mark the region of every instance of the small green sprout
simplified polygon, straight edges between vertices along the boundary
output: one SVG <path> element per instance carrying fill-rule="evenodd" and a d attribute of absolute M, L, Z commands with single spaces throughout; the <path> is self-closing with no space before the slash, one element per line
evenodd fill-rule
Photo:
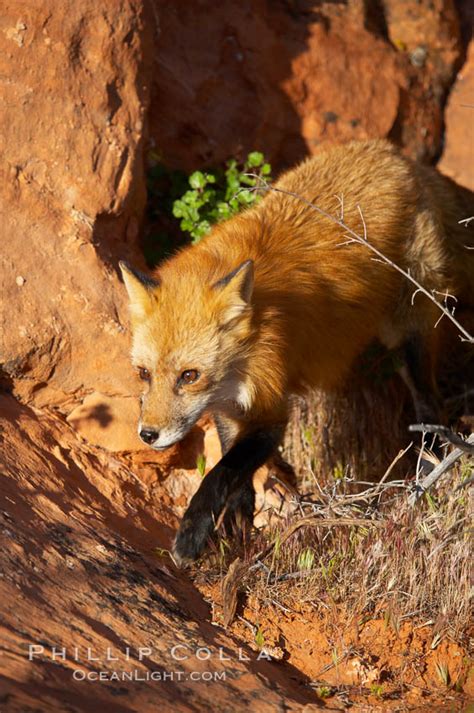
<path fill-rule="evenodd" d="M 300 553 L 298 557 L 297 564 L 298 570 L 303 571 L 308 571 L 312 569 L 314 564 L 315 557 L 314 552 L 311 548 L 306 548 Z"/>
<path fill-rule="evenodd" d="M 370 687 L 370 691 L 372 695 L 376 696 L 378 698 L 382 698 L 383 696 L 384 690 L 383 685 L 375 683 L 373 683 Z"/>
<path fill-rule="evenodd" d="M 205 475 L 206 469 L 206 457 L 204 453 L 203 453 L 199 455 L 198 456 L 196 462 L 196 466 L 199 473 L 202 479 Z"/>
<path fill-rule="evenodd" d="M 324 699 L 330 697 L 331 693 L 331 688 L 327 686 L 321 686 L 316 689 L 316 693 L 319 698 Z"/>
<path fill-rule="evenodd" d="M 264 646 L 265 640 L 261 627 L 259 626 L 255 634 L 255 642 L 259 649 L 262 649 Z"/>

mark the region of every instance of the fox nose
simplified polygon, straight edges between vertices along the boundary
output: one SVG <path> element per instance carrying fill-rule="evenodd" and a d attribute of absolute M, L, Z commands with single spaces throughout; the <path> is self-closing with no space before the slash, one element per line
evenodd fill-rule
<path fill-rule="evenodd" d="M 139 434 L 141 439 L 147 444 L 151 444 L 159 437 L 159 432 L 155 430 L 148 428 L 141 429 Z"/>

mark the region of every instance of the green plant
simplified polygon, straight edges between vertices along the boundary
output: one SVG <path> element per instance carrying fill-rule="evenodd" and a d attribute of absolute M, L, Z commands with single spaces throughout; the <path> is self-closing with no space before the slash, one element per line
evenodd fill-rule
<path fill-rule="evenodd" d="M 328 560 L 327 565 L 322 561 L 320 561 L 320 565 L 321 569 L 322 577 L 327 586 L 331 585 L 335 575 L 337 568 L 344 560 L 344 556 L 340 553 L 336 553 Z"/>
<path fill-rule="evenodd" d="M 436 672 L 441 683 L 446 687 L 450 687 L 450 679 L 449 670 L 447 665 L 443 663 L 437 662 L 436 665 Z"/>
<path fill-rule="evenodd" d="M 334 467 L 333 470 L 333 477 L 336 482 L 341 482 L 344 480 L 345 474 L 345 469 L 342 463 L 338 462 Z"/>
<path fill-rule="evenodd" d="M 321 686 L 316 689 L 316 693 L 319 698 L 324 699 L 325 699 L 331 696 L 331 688 L 327 686 Z"/>
<path fill-rule="evenodd" d="M 312 548 L 305 548 L 298 557 L 297 564 L 298 570 L 303 571 L 307 571 L 311 570 L 314 564 L 315 557 L 314 552 Z"/>
<path fill-rule="evenodd" d="M 370 687 L 370 691 L 372 695 L 376 696 L 378 698 L 382 698 L 384 693 L 384 689 L 382 684 L 373 683 Z"/>
<path fill-rule="evenodd" d="M 197 456 L 196 465 L 199 473 L 202 479 L 204 477 L 206 469 L 206 457 L 204 453 L 201 454 Z"/>
<path fill-rule="evenodd" d="M 255 643 L 260 650 L 264 647 L 265 641 L 264 635 L 260 626 L 259 625 L 255 634 Z"/>
<path fill-rule="evenodd" d="M 212 225 L 233 216 L 241 210 L 254 204 L 259 201 L 261 197 L 257 191 L 249 190 L 257 185 L 258 177 L 270 180 L 271 176 L 271 165 L 265 161 L 264 154 L 256 151 L 249 154 L 243 166 L 239 166 L 236 160 L 232 159 L 227 162 L 225 170 L 216 170 L 207 172 L 195 171 L 189 178 L 189 188 L 181 197 L 174 201 L 172 211 L 174 216 L 180 219 L 180 228 L 191 235 L 192 243 L 197 243 L 202 237 L 208 233 Z"/>

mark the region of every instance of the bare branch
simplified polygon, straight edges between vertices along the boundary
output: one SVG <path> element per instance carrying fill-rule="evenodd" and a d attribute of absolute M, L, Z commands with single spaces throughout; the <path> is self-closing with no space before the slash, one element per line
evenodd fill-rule
<path fill-rule="evenodd" d="M 434 329 L 436 329 L 437 328 L 439 324 L 442 320 L 446 313 L 442 312 L 439 317 L 435 324 L 434 325 Z"/>
<path fill-rule="evenodd" d="M 416 296 L 420 291 L 419 287 L 418 289 L 417 288 L 413 293 L 411 299 L 411 303 L 412 307 L 414 305 L 414 301 Z"/>
<path fill-rule="evenodd" d="M 409 426 L 409 432 L 414 432 L 431 433 L 439 435 L 445 438 L 450 443 L 456 446 L 465 452 L 470 454 L 474 454 L 474 446 L 447 427 L 442 425 L 434 424 L 413 424 Z"/>
<path fill-rule="evenodd" d="M 356 242 L 366 247 L 374 253 L 381 261 L 394 269 L 401 274 L 415 286 L 417 292 L 420 292 L 433 302 L 438 308 L 456 327 L 459 331 L 461 341 L 466 341 L 470 343 L 474 343 L 474 338 L 458 321 L 449 309 L 436 299 L 433 293 L 421 285 L 411 274 L 409 270 L 405 270 L 391 260 L 386 256 L 367 239 L 366 234 L 366 225 L 359 205 L 357 206 L 363 222 L 364 230 L 364 237 L 353 230 L 342 220 L 331 214 L 300 195 L 294 192 L 272 186 L 263 178 L 257 174 L 244 174 L 257 179 L 260 185 L 247 189 L 251 191 L 259 190 L 279 193 L 290 196 L 303 203 L 313 210 L 332 222 L 338 225 Z"/>
<path fill-rule="evenodd" d="M 411 494 L 408 499 L 409 505 L 414 505 L 417 501 L 445 472 L 449 471 L 457 460 L 462 456 L 465 451 L 465 448 L 455 448 L 417 485 L 415 490 Z M 474 434 L 471 434 L 467 440 L 463 445 L 474 445 Z"/>

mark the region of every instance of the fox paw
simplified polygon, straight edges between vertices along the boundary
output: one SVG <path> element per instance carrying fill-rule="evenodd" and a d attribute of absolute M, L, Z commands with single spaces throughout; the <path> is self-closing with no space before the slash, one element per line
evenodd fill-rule
<path fill-rule="evenodd" d="M 198 514 L 196 513 L 191 517 L 184 516 L 175 539 L 172 552 L 176 564 L 181 567 L 188 565 L 197 560 L 204 550 L 214 530 L 214 521 L 211 515 L 207 513 Z"/>
<path fill-rule="evenodd" d="M 201 555 L 212 536 L 222 525 L 224 530 L 228 534 L 234 534 L 243 530 L 252 524 L 255 500 L 254 491 L 250 484 L 246 485 L 231 495 L 219 515 L 217 516 L 208 510 L 208 506 L 199 508 L 194 507 L 186 512 L 180 525 L 173 547 L 173 556 L 177 565 L 183 567 L 193 562 Z"/>

